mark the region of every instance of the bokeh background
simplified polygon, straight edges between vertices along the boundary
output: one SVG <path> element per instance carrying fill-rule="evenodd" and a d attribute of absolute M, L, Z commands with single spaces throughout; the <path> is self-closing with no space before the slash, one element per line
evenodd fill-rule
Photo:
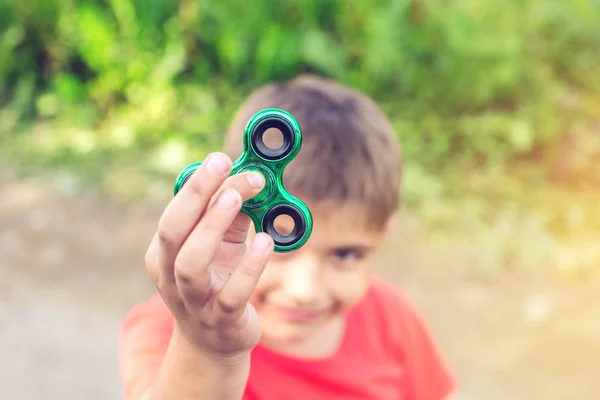
<path fill-rule="evenodd" d="M 600 399 L 600 56 L 600 0 L 313 0 L 275 1 L 207 0 L 0 0 L 0 355 L 2 399 L 120 399 L 117 369 L 117 332 L 123 316 L 131 306 L 154 292 L 144 271 L 143 256 L 162 210 L 171 197 L 174 178 L 183 167 L 220 148 L 230 118 L 245 96 L 262 84 L 308 71 L 336 79 L 375 98 L 394 124 L 405 156 L 401 223 L 382 253 L 378 271 L 401 286 L 423 312 L 461 382 L 459 400 Z"/>

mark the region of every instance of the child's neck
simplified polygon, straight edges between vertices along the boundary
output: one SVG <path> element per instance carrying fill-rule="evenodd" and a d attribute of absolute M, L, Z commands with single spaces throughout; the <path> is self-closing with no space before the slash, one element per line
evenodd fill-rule
<path fill-rule="evenodd" d="M 343 317 L 339 317 L 330 321 L 319 330 L 312 335 L 300 341 L 284 343 L 272 343 L 266 340 L 263 341 L 266 346 L 280 353 L 297 358 L 308 359 L 319 359 L 326 358 L 334 354 L 338 349 L 343 339 L 345 331 L 345 322 Z"/>

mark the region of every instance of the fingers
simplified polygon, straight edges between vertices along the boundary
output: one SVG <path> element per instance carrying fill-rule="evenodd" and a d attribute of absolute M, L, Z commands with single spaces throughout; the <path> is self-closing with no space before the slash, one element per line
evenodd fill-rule
<path fill-rule="evenodd" d="M 263 188 L 265 183 L 264 178 L 259 172 L 249 172 L 233 176 L 225 181 L 222 187 L 222 191 L 229 188 L 234 189 L 242 196 L 243 202 L 257 195 Z M 239 213 L 229 228 L 224 237 L 223 240 L 235 243 L 243 243 L 246 239 L 251 220 L 245 213 Z"/>
<path fill-rule="evenodd" d="M 173 265 L 182 246 L 193 229 L 206 211 L 207 207 L 214 202 L 215 194 L 229 188 L 235 189 L 246 200 L 258 194 L 264 185 L 264 179 L 261 174 L 255 172 L 240 174 L 228 178 L 231 171 L 231 159 L 224 154 L 220 153 L 213 153 L 207 159 L 194 173 L 167 207 L 159 222 L 157 245 L 157 256 L 160 269 L 160 281 L 167 285 L 175 284 Z M 232 231 L 231 238 L 240 241 L 244 241 L 249 225 L 249 218 L 237 218 Z"/>
<path fill-rule="evenodd" d="M 254 171 L 252 172 L 246 172 L 234 175 L 226 180 L 223 184 L 220 190 L 224 190 L 230 188 L 234 189 L 239 192 L 242 197 L 243 201 L 245 201 L 257 195 L 264 187 L 264 177 L 259 173 Z M 214 203 L 215 198 L 213 200 Z"/>
<path fill-rule="evenodd" d="M 230 278 L 226 281 L 217 295 L 215 303 L 224 313 L 233 313 L 244 310 L 257 284 L 271 254 L 274 246 L 272 238 L 267 233 L 258 233 L 255 237 L 253 242 L 246 252 L 241 262 L 232 274 Z"/>
<path fill-rule="evenodd" d="M 159 221 L 158 232 L 158 262 L 162 270 L 161 279 L 165 279 L 169 284 L 173 283 L 174 277 L 170 270 L 180 248 L 205 211 L 212 197 L 228 176 L 231 170 L 231 160 L 224 153 L 213 153 L 206 160 L 192 175 L 166 208 Z"/>
<path fill-rule="evenodd" d="M 246 241 L 249 228 L 251 221 L 250 217 L 244 213 L 239 212 L 229 228 L 224 237 L 223 240 L 230 243 L 242 243 Z"/>
<path fill-rule="evenodd" d="M 230 188 L 222 191 L 217 198 L 216 202 L 211 206 L 189 235 L 178 254 L 174 264 L 174 277 L 178 288 L 186 303 L 191 306 L 204 304 L 211 293 L 209 265 L 221 243 L 226 232 L 236 217 L 241 207 L 242 197 L 238 191 Z"/>

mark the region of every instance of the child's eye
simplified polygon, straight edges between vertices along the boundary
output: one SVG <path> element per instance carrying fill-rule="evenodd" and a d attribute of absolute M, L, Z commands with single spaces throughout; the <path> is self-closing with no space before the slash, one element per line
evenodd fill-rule
<path fill-rule="evenodd" d="M 342 249 L 338 249 L 334 250 L 333 254 L 336 260 L 340 261 L 344 263 L 349 263 L 360 260 L 363 256 L 361 252 L 356 249 L 348 248 L 344 248 Z"/>

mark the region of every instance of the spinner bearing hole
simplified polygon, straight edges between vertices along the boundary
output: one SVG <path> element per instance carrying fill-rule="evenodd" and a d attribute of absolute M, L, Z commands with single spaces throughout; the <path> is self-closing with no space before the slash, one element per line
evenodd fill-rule
<path fill-rule="evenodd" d="M 275 128 L 268 128 L 263 134 L 262 139 L 263 143 L 270 149 L 275 150 L 281 148 L 284 142 L 283 133 L 279 129 Z"/>
<path fill-rule="evenodd" d="M 274 223 L 274 229 L 281 235 L 285 236 L 289 235 L 293 232 L 295 224 L 294 220 L 291 216 L 284 214 L 280 214 L 275 218 Z"/>
<path fill-rule="evenodd" d="M 284 120 L 276 118 L 266 118 L 257 124 L 253 130 L 251 136 L 251 145 L 256 154 L 264 159 L 273 161 L 282 159 L 293 151 L 294 143 L 294 132 L 291 126 Z"/>
<path fill-rule="evenodd" d="M 306 229 L 306 220 L 304 216 L 296 206 L 289 204 L 278 204 L 267 211 L 263 218 L 262 227 L 265 232 L 271 235 L 277 245 L 284 246 L 292 245 L 302 238 Z M 290 223 L 287 218 L 289 218 L 293 221 Z M 277 221 L 281 223 L 276 225 Z"/>

